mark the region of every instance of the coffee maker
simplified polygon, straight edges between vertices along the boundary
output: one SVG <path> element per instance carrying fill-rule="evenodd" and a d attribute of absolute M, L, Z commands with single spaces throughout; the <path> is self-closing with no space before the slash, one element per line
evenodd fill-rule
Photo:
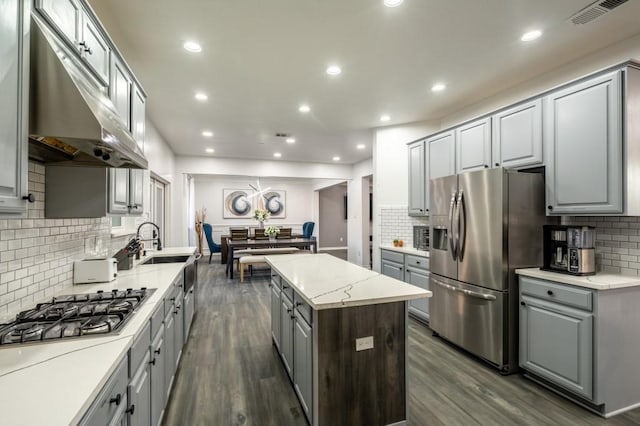
<path fill-rule="evenodd" d="M 572 226 L 544 225 L 543 230 L 543 248 L 544 256 L 542 270 L 565 273 L 575 275 L 591 275 L 595 274 L 595 250 L 594 246 L 595 236 L 595 228 L 586 226 Z"/>

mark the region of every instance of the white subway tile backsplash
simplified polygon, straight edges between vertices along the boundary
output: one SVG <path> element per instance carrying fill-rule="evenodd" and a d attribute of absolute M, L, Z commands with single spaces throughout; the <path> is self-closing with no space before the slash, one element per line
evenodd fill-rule
<path fill-rule="evenodd" d="M 394 239 L 401 239 L 406 247 L 413 247 L 413 225 L 429 225 L 429 218 L 421 217 L 408 216 L 408 206 L 404 205 L 384 205 L 380 207 L 380 227 L 379 232 L 381 244 L 391 244 Z"/>
<path fill-rule="evenodd" d="M 0 314 L 28 307 L 35 302 L 51 296 L 57 292 L 72 286 L 72 278 L 73 262 L 92 255 L 103 255 L 112 249 L 110 241 L 110 222 L 108 218 L 54 219 L 44 219 L 45 166 L 34 162 L 29 162 L 29 189 L 36 197 L 36 202 L 29 205 L 26 217 L 19 219 L 0 219 Z"/>

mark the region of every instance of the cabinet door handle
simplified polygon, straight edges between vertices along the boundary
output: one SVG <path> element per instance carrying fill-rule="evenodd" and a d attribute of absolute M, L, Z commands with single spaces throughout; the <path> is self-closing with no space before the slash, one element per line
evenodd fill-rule
<path fill-rule="evenodd" d="M 284 285 L 283 286 L 283 290 L 290 288 L 288 287 L 290 286 Z"/>
<path fill-rule="evenodd" d="M 411 272 L 410 269 L 409 270 L 407 267 L 406 272 Z"/>
<path fill-rule="evenodd" d="M 90 47 L 88 47 L 85 41 L 83 41 L 79 43 L 79 46 L 81 46 L 83 51 L 89 54 L 90 55 L 92 55 L 92 51 Z"/>
<path fill-rule="evenodd" d="M 302 306 L 304 304 L 301 302 L 296 302 L 296 307 Z"/>
<path fill-rule="evenodd" d="M 130 408 L 125 411 L 131 415 L 133 415 L 135 410 L 135 404 L 132 404 Z"/>
<path fill-rule="evenodd" d="M 495 163 L 495 165 L 497 168 L 500 164 L 499 163 Z"/>
<path fill-rule="evenodd" d="M 149 364 L 154 365 L 155 367 L 156 361 L 155 357 L 153 360 L 149 361 Z"/>
<path fill-rule="evenodd" d="M 553 296 L 554 294 L 552 290 L 548 290 L 547 293 L 549 296 Z"/>
<path fill-rule="evenodd" d="M 116 397 L 112 398 L 109 400 L 109 404 L 115 403 L 117 407 L 121 402 L 121 394 L 117 394 Z"/>
<path fill-rule="evenodd" d="M 484 168 L 488 168 L 490 167 L 486 164 L 485 163 Z"/>
<path fill-rule="evenodd" d="M 525 306 L 526 305 L 524 301 L 521 301 L 520 304 L 521 306 Z"/>
<path fill-rule="evenodd" d="M 28 201 L 30 203 L 34 203 L 36 200 L 35 196 L 31 193 L 30 193 L 27 195 L 22 197 L 22 199 Z"/>
<path fill-rule="evenodd" d="M 292 311 L 292 309 L 287 309 L 287 313 L 291 313 Z"/>
<path fill-rule="evenodd" d="M 159 355 L 161 352 L 161 348 L 157 348 L 159 349 L 154 350 L 154 353 Z"/>
<path fill-rule="evenodd" d="M 549 205 L 547 206 L 548 210 L 553 210 L 553 206 Z"/>

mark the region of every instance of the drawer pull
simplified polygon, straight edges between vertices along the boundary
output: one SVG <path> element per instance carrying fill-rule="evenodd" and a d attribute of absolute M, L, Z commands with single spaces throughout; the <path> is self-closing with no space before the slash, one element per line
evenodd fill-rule
<path fill-rule="evenodd" d="M 117 407 L 118 406 L 119 406 L 121 402 L 121 394 L 117 394 L 115 398 L 111 398 L 109 401 L 109 404 L 115 403 Z"/>
<path fill-rule="evenodd" d="M 416 261 L 416 264 L 420 264 L 420 261 Z"/>
<path fill-rule="evenodd" d="M 548 290 L 547 293 L 549 296 L 553 296 L 554 294 L 552 290 Z"/>

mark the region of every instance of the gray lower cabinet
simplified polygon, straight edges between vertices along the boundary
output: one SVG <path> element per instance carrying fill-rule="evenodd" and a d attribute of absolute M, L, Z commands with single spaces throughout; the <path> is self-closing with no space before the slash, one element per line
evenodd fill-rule
<path fill-rule="evenodd" d="M 281 307 L 281 293 L 279 281 L 281 279 L 277 276 L 272 278 L 270 285 L 271 289 L 271 322 L 272 338 L 276 348 L 280 349 L 281 331 L 281 317 L 280 313 Z"/>
<path fill-rule="evenodd" d="M 28 171 L 27 166 L 28 132 L 27 128 L 28 116 L 28 82 L 29 60 L 30 0 L 0 0 L 0 8 L 2 15 L 0 22 L 0 61 L 2 71 L 0 73 L 0 153 L 0 213 L 19 214 L 26 212 L 26 202 L 21 198 L 27 194 L 27 185 Z"/>
<path fill-rule="evenodd" d="M 182 311 L 182 306 L 183 302 L 184 294 L 180 288 L 176 299 L 173 313 L 175 318 L 175 328 L 174 347 L 175 352 L 174 371 L 177 369 L 180 361 L 184 344 L 184 315 Z"/>
<path fill-rule="evenodd" d="M 405 282 L 430 291 L 429 280 L 430 272 L 427 270 L 411 267 L 407 267 L 405 275 Z M 429 321 L 429 298 L 413 299 L 409 301 L 409 313 L 424 321 Z"/>
<path fill-rule="evenodd" d="M 598 290 L 522 275 L 519 279 L 519 323 L 519 364 L 526 372 L 527 377 L 539 381 L 600 415 L 609 416 L 640 406 L 640 370 L 637 365 L 640 348 L 640 333 L 637 328 L 640 321 L 640 286 L 622 287 Z M 597 274 L 592 281 L 598 282 Z"/>
<path fill-rule="evenodd" d="M 123 417 L 126 422 L 126 412 L 128 405 L 127 395 L 128 373 L 128 357 L 124 357 L 121 361 L 107 383 L 103 388 L 94 402 L 80 422 L 80 426 L 99 426 L 121 424 Z"/>
<path fill-rule="evenodd" d="M 592 399 L 593 393 L 593 362 L 592 358 L 593 350 L 593 313 L 530 297 L 522 296 L 520 314 L 520 363 L 521 367 L 588 399 Z"/>
<path fill-rule="evenodd" d="M 312 351 L 313 347 L 312 327 L 307 322 L 302 315 L 296 311 L 295 317 L 293 343 L 294 341 L 293 368 L 293 379 L 295 391 L 308 418 L 311 418 L 312 400 L 312 391 L 313 355 Z"/>
<path fill-rule="evenodd" d="M 281 324 L 280 348 L 280 352 L 286 371 L 290 378 L 292 378 L 293 369 L 293 320 L 294 316 L 293 311 L 293 303 L 286 292 L 282 290 L 281 295 L 280 326 Z"/>
<path fill-rule="evenodd" d="M 151 367 L 149 350 L 147 349 L 146 353 L 134 374 L 128 386 L 128 391 L 129 405 L 126 411 L 129 419 L 128 424 L 131 426 L 149 426 L 151 423 Z"/>
<path fill-rule="evenodd" d="M 165 395 L 165 365 L 166 351 L 164 335 L 166 334 L 163 326 L 158 331 L 151 344 L 151 365 L 150 378 L 151 382 L 150 415 L 151 420 L 149 425 L 156 426 L 160 424 L 163 415 L 166 400 Z"/>
<path fill-rule="evenodd" d="M 184 333 L 183 335 L 185 343 L 188 339 L 195 311 L 195 303 L 194 305 L 195 297 L 195 286 L 192 286 L 191 289 L 185 292 L 183 300 L 184 323 L 183 327 Z"/>
<path fill-rule="evenodd" d="M 405 254 L 391 250 L 381 249 L 381 273 L 385 275 L 430 291 L 429 278 L 430 274 L 429 270 L 430 266 L 430 258 L 416 255 Z M 410 314 L 419 320 L 425 322 L 429 321 L 429 298 L 420 299 L 410 300 L 408 310 Z"/>
<path fill-rule="evenodd" d="M 165 402 L 168 401 L 169 396 L 174 377 L 175 369 L 175 316 L 173 312 L 173 301 L 169 301 L 169 309 L 165 317 L 165 331 L 163 351 L 165 355 L 164 370 L 164 396 Z"/>

